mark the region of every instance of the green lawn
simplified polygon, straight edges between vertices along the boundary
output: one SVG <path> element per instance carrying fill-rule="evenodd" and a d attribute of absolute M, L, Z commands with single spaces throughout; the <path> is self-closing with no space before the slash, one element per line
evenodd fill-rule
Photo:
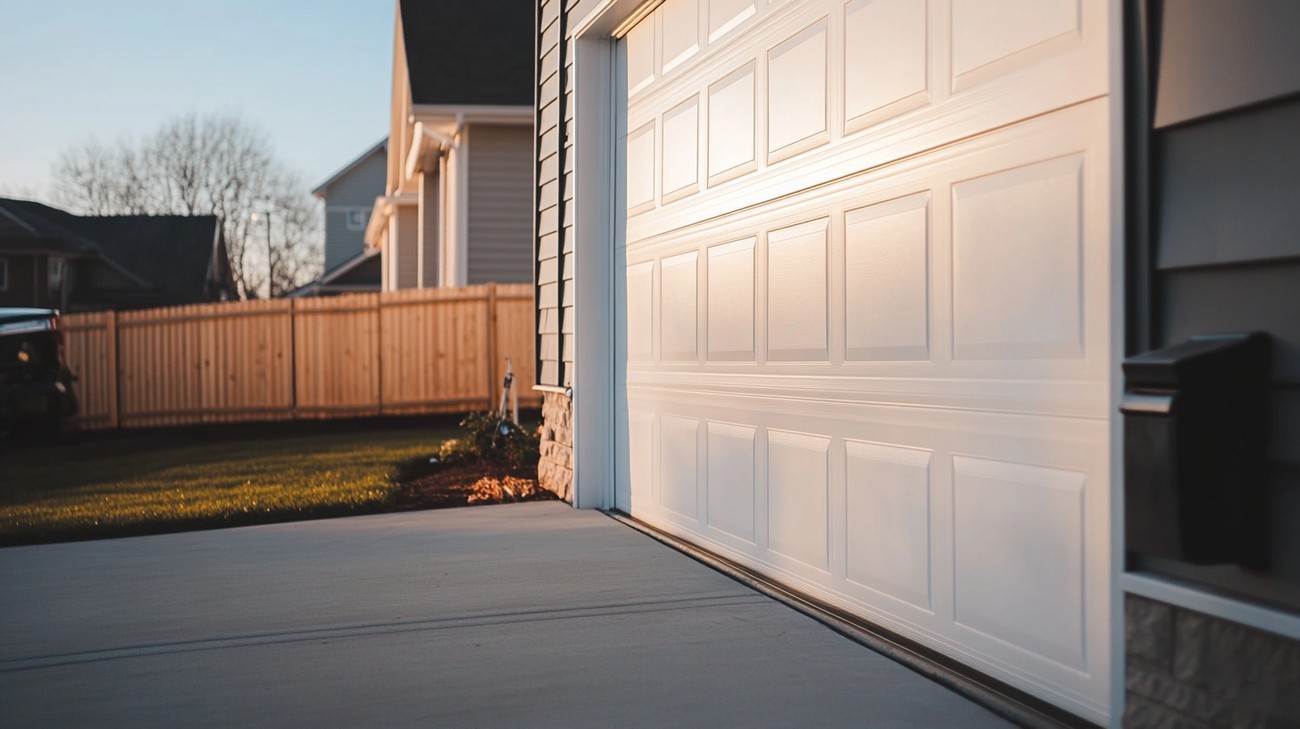
<path fill-rule="evenodd" d="M 435 452 L 442 440 L 457 436 L 456 418 L 425 418 L 416 420 L 270 424 L 74 435 L 52 444 L 19 441 L 0 444 L 0 545 L 9 545 L 147 534 L 379 512 L 390 508 L 397 472 L 403 463 Z"/>

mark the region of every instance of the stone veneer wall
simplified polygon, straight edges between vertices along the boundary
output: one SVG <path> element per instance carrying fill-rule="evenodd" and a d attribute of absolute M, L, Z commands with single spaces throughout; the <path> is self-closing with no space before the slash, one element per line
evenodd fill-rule
<path fill-rule="evenodd" d="M 1151 727 L 1161 729 L 1190 729 L 1300 727 L 1300 642 L 1235 623 L 1137 596 L 1125 596 L 1126 688 L 1125 727 Z"/>
<path fill-rule="evenodd" d="M 541 454 L 538 471 L 539 484 L 544 488 L 553 492 L 566 501 L 572 502 L 572 416 L 571 399 L 565 394 L 554 392 L 544 392 L 542 412 L 543 422 L 540 448 Z"/>

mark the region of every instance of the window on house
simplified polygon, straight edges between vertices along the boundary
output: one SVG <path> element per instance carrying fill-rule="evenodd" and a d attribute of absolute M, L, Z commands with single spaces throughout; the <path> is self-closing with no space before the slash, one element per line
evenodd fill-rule
<path fill-rule="evenodd" d="M 65 260 L 61 257 L 50 256 L 48 259 L 47 273 L 48 277 L 48 286 L 52 289 L 62 286 L 65 275 Z"/>
<path fill-rule="evenodd" d="M 367 208 L 352 208 L 347 210 L 346 217 L 346 223 L 348 230 L 355 231 L 361 231 L 365 229 L 368 221 L 370 210 Z"/>

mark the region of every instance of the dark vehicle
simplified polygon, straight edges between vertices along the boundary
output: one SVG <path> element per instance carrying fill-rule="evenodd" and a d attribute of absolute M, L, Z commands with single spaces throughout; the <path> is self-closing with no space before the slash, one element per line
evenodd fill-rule
<path fill-rule="evenodd" d="M 63 336 L 60 330 L 58 311 L 30 308 L 0 308 L 0 436 L 22 429 L 38 427 L 56 429 L 62 419 L 78 412 L 78 404 L 71 385 L 73 378 L 63 359 Z"/>

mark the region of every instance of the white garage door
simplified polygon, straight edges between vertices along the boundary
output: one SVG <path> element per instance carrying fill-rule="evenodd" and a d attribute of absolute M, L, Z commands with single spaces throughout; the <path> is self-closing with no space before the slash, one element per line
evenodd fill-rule
<path fill-rule="evenodd" d="M 626 233 L 617 250 L 619 506 L 633 515 L 914 639 L 1085 717 L 1104 722 L 1108 706 L 1111 255 L 1106 5 L 1065 0 L 668 0 L 629 31 L 619 46 L 619 78 L 626 81 L 625 133 Z"/>

